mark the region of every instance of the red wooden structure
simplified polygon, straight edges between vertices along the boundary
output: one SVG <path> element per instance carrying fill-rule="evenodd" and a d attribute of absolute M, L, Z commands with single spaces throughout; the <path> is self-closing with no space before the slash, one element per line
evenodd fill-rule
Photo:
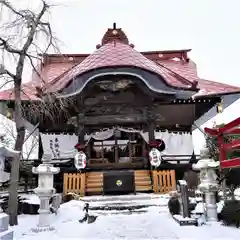
<path fill-rule="evenodd" d="M 231 168 L 240 167 L 240 157 L 232 159 L 227 159 L 227 153 L 228 151 L 232 151 L 238 148 L 240 148 L 240 139 L 232 140 L 231 143 L 224 143 L 224 135 L 233 135 L 240 134 L 240 117 L 220 128 L 212 128 L 214 129 L 206 128 L 204 129 L 207 134 L 211 136 L 217 137 L 218 147 L 220 151 L 220 167 L 223 168 Z"/>

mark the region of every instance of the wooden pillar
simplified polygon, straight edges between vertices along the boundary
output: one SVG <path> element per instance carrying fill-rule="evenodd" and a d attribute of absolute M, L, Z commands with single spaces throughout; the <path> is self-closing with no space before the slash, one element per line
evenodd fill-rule
<path fill-rule="evenodd" d="M 114 154 L 115 152 L 114 156 L 115 160 L 114 158 L 116 164 L 117 162 L 118 164 L 118 142 L 115 132 L 114 133 L 115 145 L 114 150 L 115 148 Z"/>
<path fill-rule="evenodd" d="M 77 124 L 78 122 L 77 130 L 78 138 L 78 142 L 83 145 L 84 145 L 84 138 L 86 131 L 85 127 L 84 126 L 84 115 L 85 114 L 82 113 L 78 114 L 78 119 Z"/>
<path fill-rule="evenodd" d="M 91 153 L 92 145 L 92 141 L 90 138 L 90 142 L 89 140 L 87 147 L 87 152 L 88 158 L 91 158 Z"/>
<path fill-rule="evenodd" d="M 104 160 L 104 149 L 103 140 L 101 143 L 101 161 L 103 164 Z"/>
<path fill-rule="evenodd" d="M 154 135 L 155 127 L 155 122 L 151 121 L 150 123 L 149 121 L 148 129 L 149 137 L 149 141 L 151 141 L 155 140 L 155 133 Z"/>
<path fill-rule="evenodd" d="M 132 148 L 131 139 L 132 141 L 131 133 L 129 133 L 129 140 L 128 144 L 129 156 L 129 161 L 133 162 L 132 161 L 132 156 L 133 158 L 132 153 Z"/>
<path fill-rule="evenodd" d="M 147 148 L 145 140 L 142 138 L 141 142 L 142 140 L 142 156 L 145 157 L 146 157 L 146 148 Z"/>
<path fill-rule="evenodd" d="M 155 134 L 154 134 L 156 126 L 154 111 L 154 109 L 149 107 L 147 113 L 148 125 L 149 141 L 150 143 L 150 141 L 154 141 L 155 139 Z M 152 164 L 150 167 L 151 172 L 153 169 Z"/>
<path fill-rule="evenodd" d="M 154 132 L 156 127 L 155 116 L 154 111 L 154 107 L 148 107 L 147 111 L 147 115 L 148 129 L 149 137 L 149 141 L 151 141 L 155 140 L 155 137 Z"/>

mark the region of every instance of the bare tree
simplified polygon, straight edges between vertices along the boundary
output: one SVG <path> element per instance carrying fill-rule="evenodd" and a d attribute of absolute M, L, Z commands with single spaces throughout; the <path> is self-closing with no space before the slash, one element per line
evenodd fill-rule
<path fill-rule="evenodd" d="M 34 176 L 31 170 L 34 162 L 32 162 L 38 158 L 39 137 L 37 129 L 30 127 L 32 128 L 26 129 L 26 136 L 21 154 L 21 157 L 19 173 L 20 174 L 19 178 L 19 182 L 24 184 L 23 185 L 26 192 L 28 189 L 29 184 L 29 179 L 35 180 L 35 174 Z M 15 123 L 3 115 L 1 118 L 0 125 L 1 132 L 0 135 L 0 143 L 9 148 L 9 149 L 13 149 L 16 141 L 16 130 Z M 8 173 L 4 172 L 3 175 L 3 180 L 6 182 L 1 182 L 5 185 L 3 186 L 8 186 L 10 178 L 7 178 Z M 20 180 L 23 179 L 22 183 Z M 32 180 L 31 183 L 33 183 Z"/>
<path fill-rule="evenodd" d="M 29 7 L 23 8 L 19 1 L 0 0 L 1 16 L 10 16 L 6 22 L 0 20 L 0 50 L 10 58 L 12 59 L 11 64 L 6 64 L 3 62 L 0 66 L 0 79 L 6 81 L 2 84 L 8 84 L 12 82 L 14 87 L 14 120 L 16 124 L 16 131 L 17 133 L 15 145 L 15 150 L 22 152 L 22 149 L 25 137 L 25 127 L 23 119 L 21 95 L 25 94 L 23 84 L 23 78 L 24 70 L 29 63 L 41 80 L 44 81 L 41 77 L 36 66 L 36 60 L 41 60 L 39 53 L 43 54 L 52 49 L 56 49 L 56 40 L 53 36 L 51 27 L 47 15 L 49 12 L 50 5 L 44 0 L 39 0 L 36 5 L 36 1 L 30 1 L 32 5 L 36 6 L 39 2 L 42 5 L 37 7 L 37 9 L 33 9 Z M 17 202 L 17 193 L 19 177 L 20 154 L 13 159 L 11 169 L 11 176 L 8 208 L 10 217 L 10 225 L 18 225 L 17 214 L 18 205 Z M 20 5 L 21 9 L 14 4 Z"/>
<path fill-rule="evenodd" d="M 34 128 L 34 126 L 28 123 L 27 125 L 30 127 L 26 127 L 26 134 L 24 142 L 21 153 L 21 159 L 27 160 L 36 159 L 37 157 L 39 143 L 39 139 L 38 130 Z M 13 149 L 16 141 L 16 135 L 17 137 L 16 131 L 15 122 L 11 120 L 4 116 L 0 116 L 0 126 L 1 132 L 0 136 L 4 136 L 5 142 L 8 147 Z"/>

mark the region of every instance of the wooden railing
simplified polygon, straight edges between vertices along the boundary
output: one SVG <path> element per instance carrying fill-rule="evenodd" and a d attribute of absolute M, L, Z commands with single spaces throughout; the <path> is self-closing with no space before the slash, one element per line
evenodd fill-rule
<path fill-rule="evenodd" d="M 153 190 L 155 193 L 159 193 L 163 194 L 168 193 L 171 191 L 176 190 L 176 185 L 175 170 L 168 170 L 164 171 L 158 170 L 153 170 L 152 173 L 153 186 Z"/>
<path fill-rule="evenodd" d="M 82 195 L 85 195 L 86 181 L 86 174 L 84 173 L 65 173 L 64 176 L 64 194 L 71 193 L 69 192 Z"/>
<path fill-rule="evenodd" d="M 137 191 L 151 190 L 153 185 L 153 191 L 156 193 L 164 194 L 176 189 L 175 170 L 169 170 L 164 171 L 152 170 L 152 186 L 151 183 L 150 177 L 147 172 L 143 170 L 141 171 L 135 171 L 135 176 L 137 173 L 137 177 L 135 177 L 135 183 L 137 186 Z M 64 174 L 64 194 L 73 193 L 83 195 L 87 192 L 102 192 L 102 175 L 100 176 L 100 172 L 91 172 L 93 173 L 74 173 Z M 87 175 L 88 174 L 88 178 Z"/>

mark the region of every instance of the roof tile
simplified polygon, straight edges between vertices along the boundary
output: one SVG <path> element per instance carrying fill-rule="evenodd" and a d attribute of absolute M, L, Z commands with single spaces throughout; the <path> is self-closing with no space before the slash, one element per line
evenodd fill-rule
<path fill-rule="evenodd" d="M 140 53 L 128 45 L 124 44 L 120 42 L 110 42 L 97 49 L 94 53 L 90 55 L 79 64 L 73 68 L 65 74 L 60 78 L 55 79 L 44 87 L 47 92 L 53 92 L 58 91 L 65 87 L 70 81 L 75 79 L 79 75 L 91 70 L 103 67 L 123 66 L 127 66 L 138 67 L 155 73 L 162 76 L 168 84 L 175 87 L 184 88 L 189 88 L 192 86 L 191 81 L 186 80 L 184 81 L 175 74 L 164 67 L 159 65 L 153 61 L 150 60 Z"/>
<path fill-rule="evenodd" d="M 34 74 L 31 82 L 24 84 L 22 94 L 22 100 L 39 100 L 36 94 L 36 86 L 39 86 L 48 91 L 51 92 L 62 89 L 70 81 L 78 76 L 78 75 L 90 70 L 103 67 L 120 66 L 130 66 L 142 68 L 162 76 L 168 84 L 177 87 L 187 88 L 193 82 L 197 80 L 200 91 L 193 96 L 198 97 L 220 94 L 235 93 L 240 93 L 240 88 L 208 80 L 202 79 L 198 77 L 195 63 L 190 60 L 188 61 L 181 59 L 170 58 L 169 56 L 181 56 L 183 50 L 175 51 L 170 51 L 144 52 L 140 53 L 128 45 L 117 41 L 113 41 L 107 43 L 90 55 L 79 55 L 73 54 L 72 57 L 68 54 L 66 58 L 61 55 L 49 55 L 48 60 L 43 66 L 41 70 L 41 79 L 35 74 Z M 14 96 L 13 89 L 0 91 L 0 100 L 14 100 Z M 52 57 L 54 61 L 50 61 Z M 187 79 L 187 81 L 182 80 Z"/>

